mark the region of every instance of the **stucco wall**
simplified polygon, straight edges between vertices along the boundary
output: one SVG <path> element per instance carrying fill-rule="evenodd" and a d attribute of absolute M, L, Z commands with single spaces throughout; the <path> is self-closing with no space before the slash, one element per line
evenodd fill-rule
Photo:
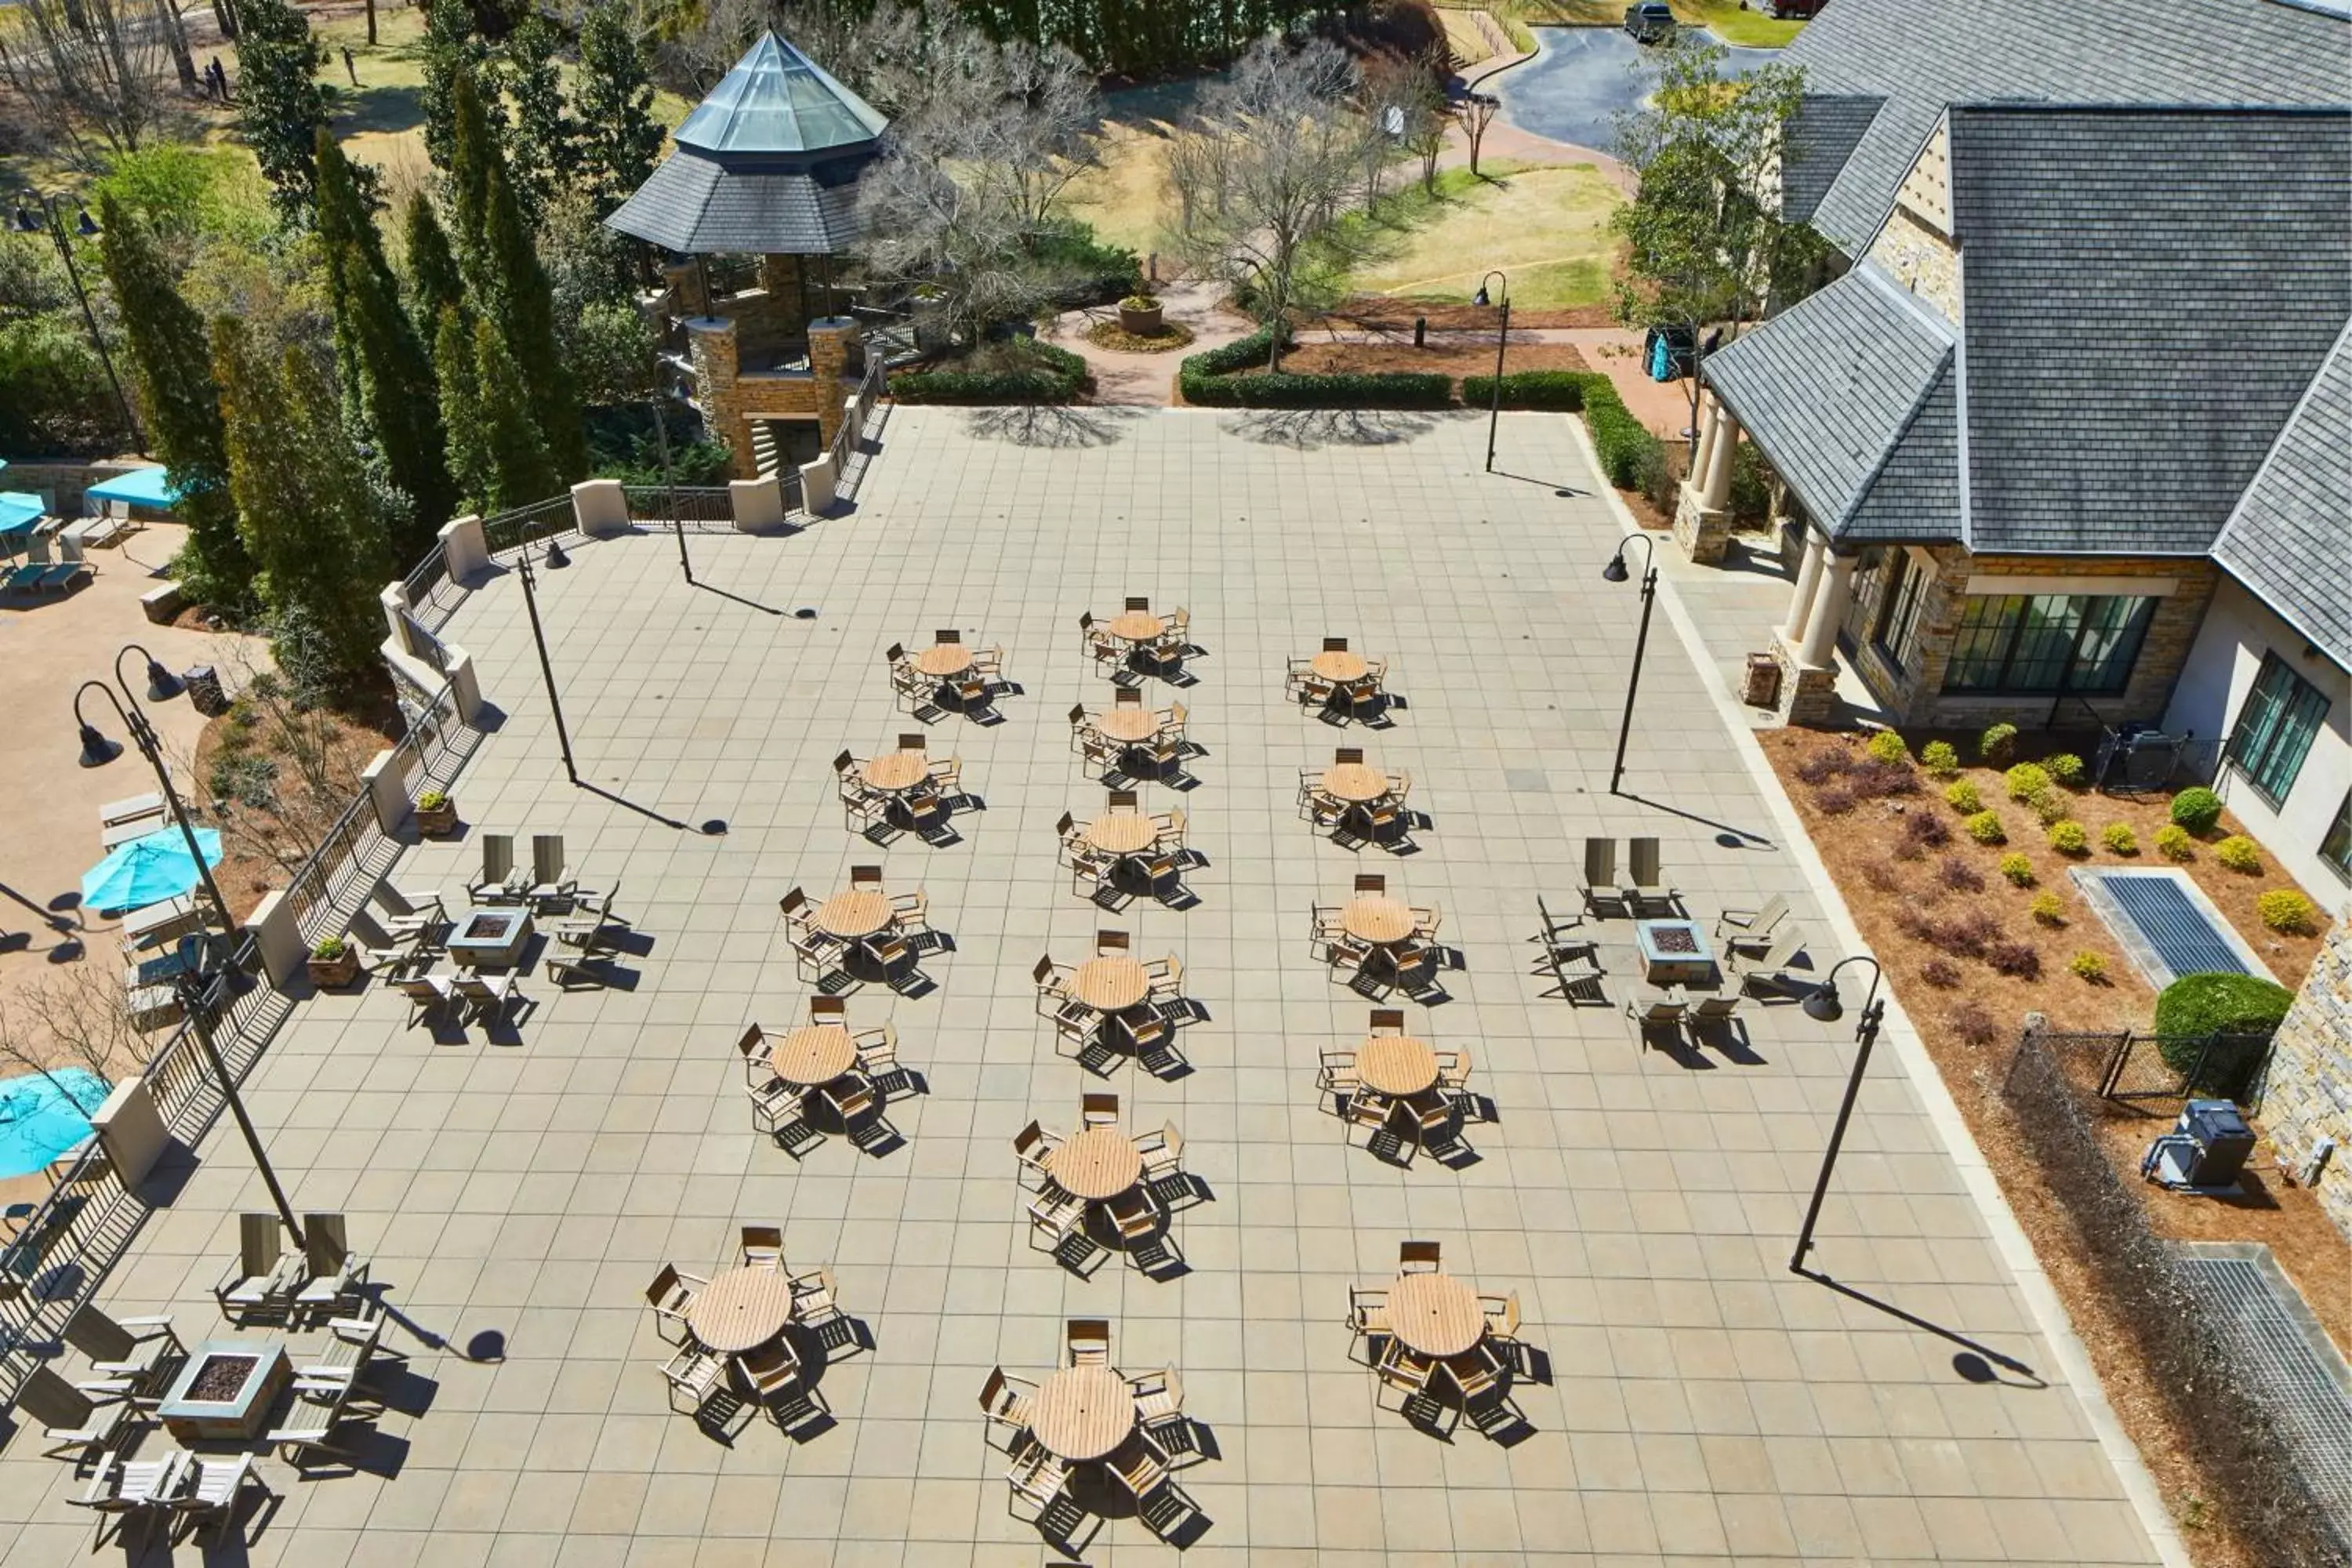
<path fill-rule="evenodd" d="M 2274 652 L 2331 700 L 2328 712 L 2284 800 L 2273 806 L 2234 767 L 2222 763 L 2213 785 L 2245 826 L 2323 908 L 2333 911 L 2352 896 L 2352 879 L 2320 858 L 2317 848 L 2352 787 L 2352 679 L 2317 652 L 2305 658 L 2306 638 L 2233 579 L 2221 577 L 2161 724 L 2169 732 L 2191 731 L 2218 744 L 2225 742 L 2259 672 L 2265 652 Z"/>
<path fill-rule="evenodd" d="M 2276 1036 L 2273 1056 L 2264 1084 L 2262 1120 L 2282 1157 L 2298 1165 L 2322 1135 L 2335 1138 L 2337 1148 L 2314 1192 L 2338 1227 L 2352 1237 L 2352 915 L 2336 922 Z"/>

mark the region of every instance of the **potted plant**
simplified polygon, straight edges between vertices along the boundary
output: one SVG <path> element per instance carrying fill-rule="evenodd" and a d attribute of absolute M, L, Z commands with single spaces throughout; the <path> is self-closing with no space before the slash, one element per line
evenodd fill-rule
<path fill-rule="evenodd" d="M 422 793 L 415 803 L 415 813 L 420 833 L 430 836 L 445 835 L 455 831 L 457 822 L 456 803 L 446 792 L 436 789 Z"/>
<path fill-rule="evenodd" d="M 1119 324 L 1122 331 L 1136 336 L 1155 336 L 1163 330 L 1162 304 L 1159 298 L 1139 292 L 1124 297 L 1118 303 Z"/>
<path fill-rule="evenodd" d="M 330 936 L 320 939 L 313 947 L 308 961 L 309 975 L 314 986 L 322 989 L 340 987 L 356 979 L 359 973 L 358 953 L 343 937 Z"/>

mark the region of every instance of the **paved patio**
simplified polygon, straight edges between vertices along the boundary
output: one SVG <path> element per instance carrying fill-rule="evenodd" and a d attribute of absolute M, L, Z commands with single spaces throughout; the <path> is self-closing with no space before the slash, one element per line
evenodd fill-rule
<path fill-rule="evenodd" d="M 349 1565 L 1039 1563 L 1057 1556 L 1013 1519 L 975 1399 L 992 1366 L 1033 1376 L 1056 1364 L 1066 1316 L 1108 1317 L 1118 1366 L 1178 1369 L 1218 1456 L 1180 1476 L 1212 1523 L 1190 1562 L 2147 1563 L 2158 1559 L 1896 1052 L 1882 1052 L 1850 1135 L 1813 1261 L 1889 1311 L 1789 1274 L 1784 1265 L 1851 1058 L 1851 1027 L 1751 1006 L 1746 1054 L 1643 1052 L 1622 1013 L 1538 997 L 1535 898 L 1571 905 L 1586 834 L 1654 834 L 1695 917 L 1790 893 L 1820 969 L 1837 957 L 1804 878 L 1665 616 L 1654 628 L 1626 784 L 1641 799 L 1606 793 L 1637 595 L 1599 576 L 1618 531 L 1562 418 L 1507 416 L 1498 466 L 1540 481 L 1481 475 L 1482 419 L 1073 411 L 1006 439 L 1003 416 L 898 409 L 852 515 L 784 540 L 694 537 L 697 591 L 661 537 L 580 545 L 541 595 L 585 791 L 565 783 L 513 578 L 476 593 L 449 626 L 505 716 L 456 790 L 472 830 L 564 833 L 575 868 L 654 939 L 629 988 L 560 994 L 542 977 L 513 1032 L 404 1030 L 401 998 L 378 989 L 305 1004 L 251 1079 L 249 1102 L 300 1208 L 347 1211 L 413 1363 L 357 1475 L 263 1470 L 282 1501 L 228 1562 Z M 877 859 L 894 890 L 920 886 L 956 951 L 928 958 L 929 996 L 857 992 L 852 1022 L 890 1021 L 929 1093 L 891 1108 L 906 1146 L 875 1159 L 833 1139 L 799 1165 L 751 1132 L 732 1043 L 744 1023 L 804 1016 L 775 900 L 796 883 L 819 899 Z M 1144 799 L 1191 812 L 1197 908 L 1103 918 L 1054 862 L 1055 819 L 1100 803 L 1067 747 L 1066 710 L 1104 700 L 1074 623 L 1133 594 L 1191 610 L 1199 684 L 1184 689 L 1201 787 Z M 1469 1049 L 1500 1121 L 1469 1130 L 1478 1163 L 1382 1165 L 1315 1109 L 1318 1052 L 1360 1037 L 1368 1007 L 1307 958 L 1307 906 L 1336 901 L 1359 868 L 1445 914 L 1452 1000 L 1408 1016 L 1439 1047 Z M 667 1408 L 644 1287 L 665 1259 L 706 1273 L 744 1222 L 780 1222 L 794 1267 L 828 1263 L 876 1348 L 822 1376 L 837 1426 L 800 1445 L 759 1424 L 725 1447 Z M 1345 1286 L 1385 1281 L 1403 1237 L 1441 1240 L 1449 1270 L 1486 1291 L 1517 1291 L 1553 1380 L 1517 1391 L 1537 1434 L 1507 1449 L 1465 1427 L 1445 1445 L 1375 1408 L 1373 1377 L 1348 1358 Z M 1066 1130 L 1084 1090 L 1108 1086 L 1141 1128 L 1173 1121 L 1214 1197 L 1175 1222 L 1190 1274 L 1157 1283 L 1115 1263 L 1082 1282 L 1027 1247 L 1009 1140 L 1034 1116 Z M 956 818 L 961 844 L 876 848 L 843 830 L 830 758 L 887 748 L 898 731 L 881 650 L 950 625 L 1008 651 L 1003 724 L 933 728 L 987 809 Z M 1211 1019 L 1182 1032 L 1190 1076 L 1099 1082 L 1055 1054 L 1028 975 L 1042 951 L 1075 962 L 1103 924 L 1127 926 L 1142 953 L 1175 951 Z M 191 1342 L 220 1327 L 207 1289 L 235 1249 L 236 1211 L 268 1205 L 233 1136 L 222 1133 L 100 1295 L 115 1312 L 172 1310 Z M 1296 772 L 1341 743 L 1412 776 L 1420 854 L 1348 853 L 1296 817 Z M 92 1525 L 63 1500 L 79 1485 L 20 1434 L 0 1458 L 7 1568 L 77 1561 Z M 1282 701 L 1283 664 L 1330 634 L 1390 662 L 1393 728 L 1331 730 Z M 411 851 L 395 880 L 459 895 L 479 853 L 472 838 Z M 1095 1541 L 1088 1561 L 1177 1555 L 1122 1519 Z M 1623 1000 L 1630 928 L 1603 925 Z M 2000 1372 L 1952 1334 L 2033 1370 Z"/>

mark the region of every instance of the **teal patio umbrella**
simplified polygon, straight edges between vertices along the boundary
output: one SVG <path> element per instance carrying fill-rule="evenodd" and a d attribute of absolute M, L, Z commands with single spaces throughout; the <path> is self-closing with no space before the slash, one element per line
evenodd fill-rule
<path fill-rule="evenodd" d="M 140 837 L 118 847 L 82 878 L 81 888 L 85 906 L 100 910 L 131 910 L 185 894 L 198 884 L 201 874 L 181 833 L 174 827 Z M 217 865 L 223 856 L 218 831 L 201 827 L 194 833 L 207 866 Z"/>

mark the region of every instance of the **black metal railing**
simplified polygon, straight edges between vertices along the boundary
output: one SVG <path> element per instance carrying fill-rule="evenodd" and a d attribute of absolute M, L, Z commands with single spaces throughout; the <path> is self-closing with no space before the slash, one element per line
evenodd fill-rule
<path fill-rule="evenodd" d="M 428 630 L 437 631 L 448 619 L 464 597 L 463 589 L 456 586 L 449 578 L 445 548 L 437 542 L 403 582 L 414 617 Z"/>
<path fill-rule="evenodd" d="M 482 525 L 486 552 L 494 560 L 504 554 L 551 537 L 577 531 L 577 519 L 572 500 L 569 493 L 553 497 L 484 519 Z"/>
<path fill-rule="evenodd" d="M 2030 1032 L 2020 1043 L 2021 1054 L 2033 1040 L 2062 1066 L 2069 1081 L 2088 1097 L 2143 1110 L 2148 1104 L 2176 1105 L 2192 1097 L 2231 1099 L 2249 1110 L 2259 1109 L 2264 1075 L 2273 1049 L 2270 1035 L 2217 1033 L 2200 1036 L 2162 1036 L 2125 1030 L 2091 1032 Z"/>
<path fill-rule="evenodd" d="M 631 523 L 665 528 L 676 521 L 696 531 L 732 530 L 734 523 L 731 492 L 728 486 L 625 486 L 624 493 Z"/>

